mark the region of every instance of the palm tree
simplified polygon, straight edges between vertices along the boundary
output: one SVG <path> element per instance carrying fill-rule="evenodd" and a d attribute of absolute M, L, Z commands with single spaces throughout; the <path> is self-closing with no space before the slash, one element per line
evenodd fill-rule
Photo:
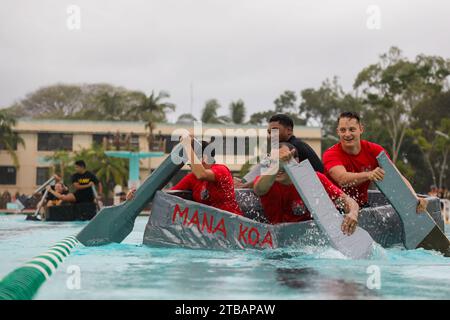
<path fill-rule="evenodd" d="M 153 90 L 148 97 L 142 93 L 141 96 L 141 103 L 134 108 L 134 112 L 138 115 L 140 119 L 146 121 L 146 127 L 149 131 L 148 140 L 150 151 L 152 147 L 153 137 L 153 131 L 155 130 L 157 122 L 163 122 L 167 121 L 166 116 L 166 112 L 174 111 L 176 107 L 175 104 L 169 102 L 165 102 L 162 100 L 169 98 L 170 94 L 164 91 L 161 91 L 156 95 Z"/>
<path fill-rule="evenodd" d="M 176 122 L 178 124 L 190 124 L 197 121 L 197 119 L 193 115 L 189 113 L 186 113 L 179 116 Z"/>
<path fill-rule="evenodd" d="M 222 116 L 218 116 L 216 111 L 222 107 L 216 99 L 211 99 L 207 101 L 206 101 L 204 109 L 202 111 L 201 121 L 204 123 L 219 124 L 225 124 L 230 123 L 232 122 L 230 117 L 224 115 Z"/>
<path fill-rule="evenodd" d="M 45 160 L 52 163 L 52 170 L 53 174 L 59 175 L 66 183 L 69 181 L 70 177 L 73 172 L 73 162 L 71 156 L 67 151 L 64 150 L 54 151 L 53 155 L 45 157 Z"/>
<path fill-rule="evenodd" d="M 19 161 L 17 155 L 15 151 L 18 145 L 25 146 L 25 142 L 18 134 L 14 132 L 12 128 L 14 127 L 16 123 L 15 119 L 11 117 L 5 112 L 0 112 L 0 150 L 5 149 L 12 158 L 14 164 L 18 169 L 20 166 Z"/>
<path fill-rule="evenodd" d="M 206 101 L 204 109 L 202 111 L 201 121 L 204 123 L 220 123 L 217 118 L 218 118 L 217 114 L 217 110 L 221 107 L 219 103 L 216 99 L 211 99 L 207 101 Z"/>
<path fill-rule="evenodd" d="M 246 113 L 245 105 L 242 99 L 239 99 L 239 100 L 230 104 L 230 113 L 231 119 L 234 124 L 243 124 L 245 119 Z"/>

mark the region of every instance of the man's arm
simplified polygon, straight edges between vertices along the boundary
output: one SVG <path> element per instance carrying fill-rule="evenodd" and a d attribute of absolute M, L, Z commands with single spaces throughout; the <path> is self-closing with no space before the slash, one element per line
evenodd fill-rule
<path fill-rule="evenodd" d="M 98 192 L 99 194 L 103 194 L 103 186 L 101 182 L 99 180 L 98 183 Z"/>
<path fill-rule="evenodd" d="M 68 202 L 75 202 L 76 199 L 74 198 L 73 194 L 69 194 L 65 195 L 66 194 L 61 194 L 52 189 L 49 185 L 47 188 L 48 192 L 49 192 L 55 196 L 58 200 L 60 200 Z"/>
<path fill-rule="evenodd" d="M 356 173 L 348 172 L 343 165 L 337 165 L 330 169 L 329 173 L 332 179 L 342 187 L 356 186 L 368 181 L 381 181 L 384 176 L 384 170 L 378 167 L 372 171 Z"/>
<path fill-rule="evenodd" d="M 79 184 L 78 182 L 74 182 L 73 185 L 76 190 L 81 190 L 85 189 L 90 188 L 95 185 L 92 181 L 88 183 L 89 184 L 83 185 Z"/>
<path fill-rule="evenodd" d="M 418 201 L 416 209 L 417 213 L 424 212 L 426 212 L 427 211 L 428 201 L 427 199 L 418 197 L 417 194 L 414 189 L 410 183 L 404 176 L 400 174 L 402 178 L 408 187 L 414 195 L 415 196 L 417 201 Z"/>
<path fill-rule="evenodd" d="M 295 146 L 297 149 L 299 154 L 298 154 L 300 159 L 305 160 L 303 159 L 308 159 L 312 166 L 315 171 L 323 173 L 324 171 L 324 167 L 321 160 L 320 159 L 316 153 L 312 148 L 311 146 L 304 142 L 299 139 L 296 140 Z"/>
<path fill-rule="evenodd" d="M 203 181 L 207 181 L 214 182 L 215 180 L 215 175 L 213 171 L 209 169 L 204 168 L 202 163 L 195 153 L 192 147 L 192 138 L 189 136 L 184 136 L 181 141 L 184 147 L 191 165 L 191 169 L 196 178 Z"/>
<path fill-rule="evenodd" d="M 258 180 L 254 185 L 254 191 L 257 196 L 261 196 L 265 195 L 269 191 L 273 184 L 276 178 L 277 171 L 278 171 L 276 167 L 274 165 L 274 168 L 269 168 L 269 170 L 265 172 L 265 174 L 260 176 Z"/>
<path fill-rule="evenodd" d="M 278 153 L 273 150 L 272 151 L 271 159 L 276 161 L 272 161 L 268 169 L 262 172 L 260 177 L 254 186 L 254 191 L 256 195 L 261 196 L 265 195 L 269 191 L 273 184 L 275 180 L 280 167 L 287 163 L 292 159 L 294 150 L 290 151 L 280 150 L 278 154 L 278 159 L 275 155 Z M 279 158 L 279 163 L 276 162 Z"/>
<path fill-rule="evenodd" d="M 358 218 L 359 212 L 359 206 L 356 201 L 349 196 L 344 193 L 336 200 L 337 204 L 343 207 L 345 212 L 344 220 L 341 226 L 342 233 L 349 235 L 353 234 L 356 229 L 357 225 Z"/>

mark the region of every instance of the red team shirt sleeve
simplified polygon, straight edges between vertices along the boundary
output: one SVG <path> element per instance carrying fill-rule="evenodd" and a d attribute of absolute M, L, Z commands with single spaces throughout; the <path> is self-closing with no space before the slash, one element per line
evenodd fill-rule
<path fill-rule="evenodd" d="M 210 170 L 213 171 L 213 172 L 215 176 L 215 181 L 217 182 L 222 181 L 225 179 L 227 179 L 229 171 L 228 170 L 226 167 L 219 165 L 215 165 L 217 166 L 212 166 Z"/>
<path fill-rule="evenodd" d="M 371 147 L 372 154 L 375 158 L 376 157 L 378 156 L 380 152 L 384 151 L 388 157 L 390 159 L 391 159 L 389 153 L 381 146 L 377 144 L 373 143 L 372 142 Z"/>
<path fill-rule="evenodd" d="M 190 173 L 181 179 L 176 185 L 169 189 L 172 190 L 192 190 L 193 188 L 193 173 Z"/>
<path fill-rule="evenodd" d="M 332 200 L 335 200 L 342 196 L 344 193 L 342 190 L 335 185 L 323 174 L 319 172 L 316 172 L 316 173 L 324 187 L 327 192 L 329 196 Z"/>
<path fill-rule="evenodd" d="M 323 155 L 323 162 L 325 169 L 326 172 L 330 170 L 332 168 L 339 165 L 343 166 L 344 165 L 342 161 L 339 156 L 338 152 L 334 150 L 327 150 Z"/>

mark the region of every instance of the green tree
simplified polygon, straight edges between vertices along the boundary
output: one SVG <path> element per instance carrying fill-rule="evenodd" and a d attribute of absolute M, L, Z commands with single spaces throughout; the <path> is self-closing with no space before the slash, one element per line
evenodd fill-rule
<path fill-rule="evenodd" d="M 97 118 L 97 120 L 112 120 L 114 121 L 123 120 L 123 116 L 127 113 L 124 107 L 124 101 L 123 96 L 119 93 L 113 93 L 103 92 L 98 98 L 98 108 L 94 112 L 94 114 L 89 118 Z"/>
<path fill-rule="evenodd" d="M 158 122 L 167 122 L 166 114 L 167 112 L 174 111 L 176 108 L 175 104 L 165 101 L 166 99 L 170 98 L 170 94 L 164 91 L 160 91 L 157 95 L 153 90 L 149 96 L 147 96 L 141 92 L 140 97 L 140 102 L 138 106 L 134 108 L 133 112 L 142 120 L 146 122 L 145 128 L 149 130 L 149 133 L 147 138 L 150 150 L 151 150 L 153 143 L 154 134 L 153 133 L 155 129 Z"/>
<path fill-rule="evenodd" d="M 178 118 L 176 122 L 178 124 L 190 124 L 197 121 L 196 117 L 191 114 L 187 113 L 183 114 L 181 114 Z"/>
<path fill-rule="evenodd" d="M 222 123 L 218 116 L 217 111 L 222 107 L 216 99 L 211 99 L 207 101 L 206 101 L 204 109 L 202 111 L 201 120 L 203 123 L 207 123 L 216 124 Z"/>
<path fill-rule="evenodd" d="M 0 150 L 2 149 L 6 150 L 13 160 L 14 165 L 19 169 L 20 165 L 16 152 L 17 146 L 20 145 L 25 146 L 25 142 L 18 134 L 14 132 L 13 128 L 16 124 L 16 120 L 4 111 L 0 111 Z"/>
<path fill-rule="evenodd" d="M 414 111 L 412 115 L 412 129 L 409 130 L 409 136 L 413 138 L 414 143 L 418 146 L 425 162 L 425 170 L 428 174 L 424 175 L 423 179 L 427 181 L 428 185 L 433 184 L 439 187 L 450 184 L 450 174 L 448 166 L 450 140 L 446 137 L 450 135 L 450 91 L 442 93 L 438 94 L 431 98 L 423 100 Z M 423 168 L 418 165 L 418 171 Z"/>
<path fill-rule="evenodd" d="M 276 112 L 272 110 L 267 110 L 269 111 L 257 112 L 252 114 L 248 122 L 250 124 L 257 125 L 261 126 L 262 125 L 268 124 L 267 123 L 271 116 L 275 115 L 277 113 Z"/>
<path fill-rule="evenodd" d="M 244 102 L 241 98 L 235 102 L 231 102 L 230 107 L 230 111 L 231 119 L 234 124 L 243 124 L 245 119 L 246 114 L 246 110 Z"/>
<path fill-rule="evenodd" d="M 275 106 L 275 112 L 278 113 L 295 112 L 297 111 L 296 100 L 297 102 L 297 97 L 294 91 L 286 90 L 277 98 L 276 98 L 274 102 Z"/>
<path fill-rule="evenodd" d="M 354 86 L 360 93 L 367 108 L 375 110 L 380 127 L 387 130 L 390 140 L 391 152 L 393 161 L 397 162 L 408 128 L 411 122 L 411 114 L 422 100 L 440 92 L 443 88 L 447 77 L 450 73 L 450 63 L 442 58 L 420 55 L 416 57 L 415 61 L 410 61 L 403 57 L 400 50 L 393 46 L 387 53 L 380 56 L 380 61 L 365 68 L 359 73 L 355 81 Z"/>
<path fill-rule="evenodd" d="M 58 84 L 41 88 L 26 95 L 26 97 L 8 108 L 8 113 L 16 118 L 23 117 L 50 119 L 77 119 L 100 120 L 106 119 L 113 120 L 137 120 L 137 113 L 130 112 L 142 99 L 142 93 L 125 89 L 107 84 L 83 84 L 79 85 L 65 84 Z"/>
<path fill-rule="evenodd" d="M 337 142 L 336 131 L 336 121 L 340 113 L 344 111 L 362 112 L 362 106 L 361 101 L 349 93 L 345 93 L 343 89 L 338 82 L 338 78 L 334 76 L 333 80 L 326 79 L 319 89 L 308 88 L 301 91 L 301 102 L 299 107 L 301 117 L 310 125 L 320 126 L 322 129 L 323 142 L 322 140 L 322 149 L 325 150 L 329 147 Z"/>
<path fill-rule="evenodd" d="M 73 160 L 71 155 L 68 151 L 62 150 L 58 150 L 51 155 L 45 157 L 45 160 L 50 162 L 52 165 L 52 173 L 57 175 L 61 177 L 66 184 L 69 184 L 71 175 L 74 173 L 74 169 Z"/>

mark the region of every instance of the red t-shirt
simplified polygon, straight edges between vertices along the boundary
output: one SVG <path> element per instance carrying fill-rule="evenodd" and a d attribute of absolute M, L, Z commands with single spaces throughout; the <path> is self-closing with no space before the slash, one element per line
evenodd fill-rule
<path fill-rule="evenodd" d="M 242 215 L 241 211 L 236 200 L 235 195 L 234 184 L 231 172 L 229 170 L 225 165 L 218 164 L 214 164 L 210 167 L 215 176 L 215 182 L 204 181 L 197 179 L 193 173 L 187 175 L 177 184 L 170 190 L 191 190 L 194 201 L 237 214 Z"/>
<path fill-rule="evenodd" d="M 289 222 L 296 222 L 310 220 L 312 219 L 311 215 L 301 198 L 293 184 L 289 185 L 285 185 L 275 181 L 269 191 L 264 195 L 260 197 L 261 201 L 266 217 L 271 224 L 275 224 Z M 323 174 L 319 172 L 316 172 L 317 175 L 331 199 L 334 200 L 340 197 L 344 193 L 336 186 Z M 260 179 L 260 175 L 254 179 L 254 184 Z"/>
<path fill-rule="evenodd" d="M 344 151 L 340 143 L 336 144 L 325 151 L 322 157 L 326 175 L 332 180 L 333 180 L 329 174 L 330 169 L 336 166 L 340 165 L 344 166 L 347 172 L 357 173 L 371 171 L 379 166 L 376 158 L 380 152 L 385 151 L 388 156 L 389 156 L 385 149 L 379 145 L 365 140 L 361 140 L 361 151 L 356 155 L 349 154 Z M 368 189 L 371 181 L 367 181 L 357 186 L 345 187 L 341 188 L 345 193 L 357 201 L 359 205 L 365 205 L 368 201 Z"/>

